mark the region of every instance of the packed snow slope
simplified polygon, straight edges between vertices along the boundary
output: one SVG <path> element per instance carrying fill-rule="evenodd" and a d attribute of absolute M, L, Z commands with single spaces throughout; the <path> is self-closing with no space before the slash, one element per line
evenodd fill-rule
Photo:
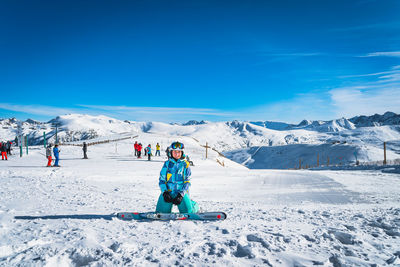
<path fill-rule="evenodd" d="M 142 132 L 136 139 L 89 146 L 88 153 L 89 159 L 83 161 L 81 147 L 61 145 L 61 168 L 45 168 L 46 160 L 43 147 L 37 146 L 30 149 L 29 154 L 22 157 L 11 155 L 8 161 L 0 161 L 0 266 L 250 266 L 395 266 L 400 264 L 400 175 L 374 171 L 362 171 L 250 170 L 227 159 L 223 167 L 216 162 L 218 155 L 212 150 L 209 159 L 205 159 L 203 147 L 190 137 L 173 137 Z M 177 138 L 186 144 L 186 153 L 193 159 L 191 196 L 204 211 L 225 211 L 228 215 L 227 220 L 215 222 L 183 221 L 151 222 L 121 221 L 111 215 L 117 212 L 124 211 L 146 212 L 154 210 L 159 193 L 158 178 L 165 157 L 153 157 L 152 161 L 134 158 L 132 148 L 134 140 L 153 145 L 157 142 L 161 143 L 163 148 Z M 32 216 L 27 219 L 16 219 L 15 216 Z"/>
<path fill-rule="evenodd" d="M 330 121 L 312 121 L 304 120 L 297 125 L 268 122 L 243 122 L 239 121 L 221 122 L 190 121 L 184 124 L 170 124 L 158 122 L 144 122 L 122 121 L 104 116 L 94 116 L 78 114 L 73 114 L 60 116 L 46 123 L 30 120 L 23 122 L 12 119 L 1 120 L 0 139 L 13 141 L 18 132 L 28 136 L 30 145 L 42 144 L 44 137 L 43 132 L 46 132 L 47 142 L 55 143 L 56 125 L 58 133 L 58 140 L 63 143 L 87 140 L 91 142 L 107 139 L 115 139 L 123 135 L 127 137 L 148 133 L 165 135 L 190 137 L 201 145 L 208 145 L 224 154 L 231 159 L 250 168 L 292 168 L 300 165 L 299 162 L 303 162 L 303 166 L 316 166 L 318 162 L 327 165 L 329 160 L 330 165 L 340 164 L 344 165 L 353 164 L 358 160 L 364 162 L 383 160 L 383 143 L 387 142 L 387 159 L 392 160 L 400 158 L 400 115 L 388 112 L 382 115 L 361 116 L 348 119 L 344 118 Z"/>

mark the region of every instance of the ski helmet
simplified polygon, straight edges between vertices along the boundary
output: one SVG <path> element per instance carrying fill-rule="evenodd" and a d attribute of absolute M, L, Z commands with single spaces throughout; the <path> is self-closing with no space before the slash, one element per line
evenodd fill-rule
<path fill-rule="evenodd" d="M 170 145 L 169 150 L 170 157 L 172 158 L 172 151 L 182 151 L 182 154 L 180 159 L 184 159 L 185 158 L 184 151 L 184 144 L 180 142 L 176 141 L 177 142 L 174 142 Z"/>

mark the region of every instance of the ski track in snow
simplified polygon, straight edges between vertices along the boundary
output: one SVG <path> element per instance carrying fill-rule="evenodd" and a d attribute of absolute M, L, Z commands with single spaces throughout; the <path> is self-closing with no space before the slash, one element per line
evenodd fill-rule
<path fill-rule="evenodd" d="M 196 200 L 204 211 L 225 211 L 229 218 L 220 222 L 174 221 L 163 222 L 121 221 L 110 215 L 120 211 L 154 211 L 159 192 L 158 175 L 165 158 L 156 157 L 150 162 L 144 159 L 138 160 L 132 156 L 132 141 L 121 141 L 115 154 L 114 143 L 89 147 L 89 160 L 82 160 L 81 147 L 61 147 L 61 168 L 46 168 L 42 148 L 34 146 L 29 155 L 21 158 L 12 155 L 8 161 L 2 161 L 0 167 L 0 266 L 111 266 L 115 265 L 138 266 L 361 266 L 400 266 L 400 175 L 383 173 L 376 171 L 310 171 L 250 170 L 239 168 L 222 167 L 211 160 L 205 160 L 201 154 L 190 154 L 196 166 L 192 168 L 192 180 L 191 197 Z M 143 143 L 154 142 L 154 136 L 150 134 L 141 136 Z M 26 216 L 43 217 L 28 220 L 14 218 L 14 216 Z"/>

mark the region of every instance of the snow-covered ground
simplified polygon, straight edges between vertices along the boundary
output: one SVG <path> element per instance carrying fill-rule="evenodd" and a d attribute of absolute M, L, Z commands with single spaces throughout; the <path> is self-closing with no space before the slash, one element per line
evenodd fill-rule
<path fill-rule="evenodd" d="M 210 151 L 210 158 L 205 160 L 204 149 L 190 137 L 182 137 L 193 162 L 191 196 L 206 211 L 224 211 L 229 215 L 225 221 L 213 222 L 180 221 L 158 222 L 121 221 L 109 215 L 121 211 L 135 211 L 142 212 L 154 210 L 159 193 L 158 176 L 165 157 L 154 157 L 152 161 L 134 158 L 131 152 L 134 139 L 88 147 L 89 160 L 83 160 L 81 147 L 61 146 L 61 168 L 45 168 L 46 160 L 43 147 L 34 147 L 23 157 L 11 156 L 8 161 L 0 161 L 0 266 L 160 266 L 340 266 L 391 266 L 400 265 L 400 175 L 375 171 L 330 171 L 250 170 L 224 158 L 224 167 L 216 162 L 217 154 Z M 174 138 L 151 134 L 140 134 L 139 139 L 145 145 L 160 142 L 163 150 Z M 29 220 L 15 219 L 14 216 L 34 216 L 39 218 Z"/>

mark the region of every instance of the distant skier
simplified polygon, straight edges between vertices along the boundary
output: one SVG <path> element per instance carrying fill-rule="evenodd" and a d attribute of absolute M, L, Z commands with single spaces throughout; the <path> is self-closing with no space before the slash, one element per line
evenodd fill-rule
<path fill-rule="evenodd" d="M 137 141 L 135 141 L 134 146 L 134 152 L 135 154 L 133 155 L 137 156 L 137 149 L 138 151 L 137 147 L 138 145 Z"/>
<path fill-rule="evenodd" d="M 170 147 L 167 147 L 165 151 L 168 159 L 170 158 Z"/>
<path fill-rule="evenodd" d="M 189 162 L 190 166 L 194 166 L 194 165 L 193 161 L 191 161 L 189 156 L 187 154 L 186 156 L 186 160 Z"/>
<path fill-rule="evenodd" d="M 144 156 L 148 155 L 147 154 L 147 149 L 149 148 L 145 147 L 144 150 Z"/>
<path fill-rule="evenodd" d="M 179 142 L 173 142 L 170 147 L 170 155 L 168 160 L 164 164 L 161 170 L 159 180 L 159 186 L 161 190 L 161 193 L 158 200 L 156 210 L 157 213 L 171 213 L 173 205 L 177 205 L 180 213 L 194 213 L 198 212 L 199 208 L 197 203 L 190 199 L 189 192 L 191 171 L 188 163 L 185 159 L 184 150 L 184 145 Z"/>
<path fill-rule="evenodd" d="M 82 148 L 84 155 L 83 159 L 88 159 L 87 154 L 87 146 L 86 142 L 83 142 L 83 148 Z"/>
<path fill-rule="evenodd" d="M 141 156 L 142 145 L 140 142 L 137 146 L 137 158 L 139 158 L 140 160 Z"/>
<path fill-rule="evenodd" d="M 155 156 L 158 156 L 156 155 L 160 156 L 160 146 L 158 142 L 156 145 L 156 149 Z"/>
<path fill-rule="evenodd" d="M 147 148 L 148 161 L 152 160 L 151 159 L 151 145 L 149 144 Z"/>
<path fill-rule="evenodd" d="M 54 167 L 60 167 L 58 163 L 59 163 L 59 157 L 60 149 L 58 148 L 58 144 L 55 144 L 55 147 L 53 149 L 53 153 L 55 158 L 55 162 L 53 166 Z"/>
<path fill-rule="evenodd" d="M 52 159 L 52 148 L 51 150 L 52 145 L 50 144 L 49 144 L 46 149 L 46 156 L 48 160 L 47 167 L 51 167 Z"/>
<path fill-rule="evenodd" d="M 8 160 L 7 155 L 7 151 L 6 144 L 3 142 L 0 143 L 1 147 L 0 148 L 2 159 L 2 160 L 6 159 L 4 160 Z"/>
<path fill-rule="evenodd" d="M 10 155 L 11 155 L 12 142 L 10 141 L 8 141 L 7 144 L 6 149 L 7 147 L 7 154 Z"/>

